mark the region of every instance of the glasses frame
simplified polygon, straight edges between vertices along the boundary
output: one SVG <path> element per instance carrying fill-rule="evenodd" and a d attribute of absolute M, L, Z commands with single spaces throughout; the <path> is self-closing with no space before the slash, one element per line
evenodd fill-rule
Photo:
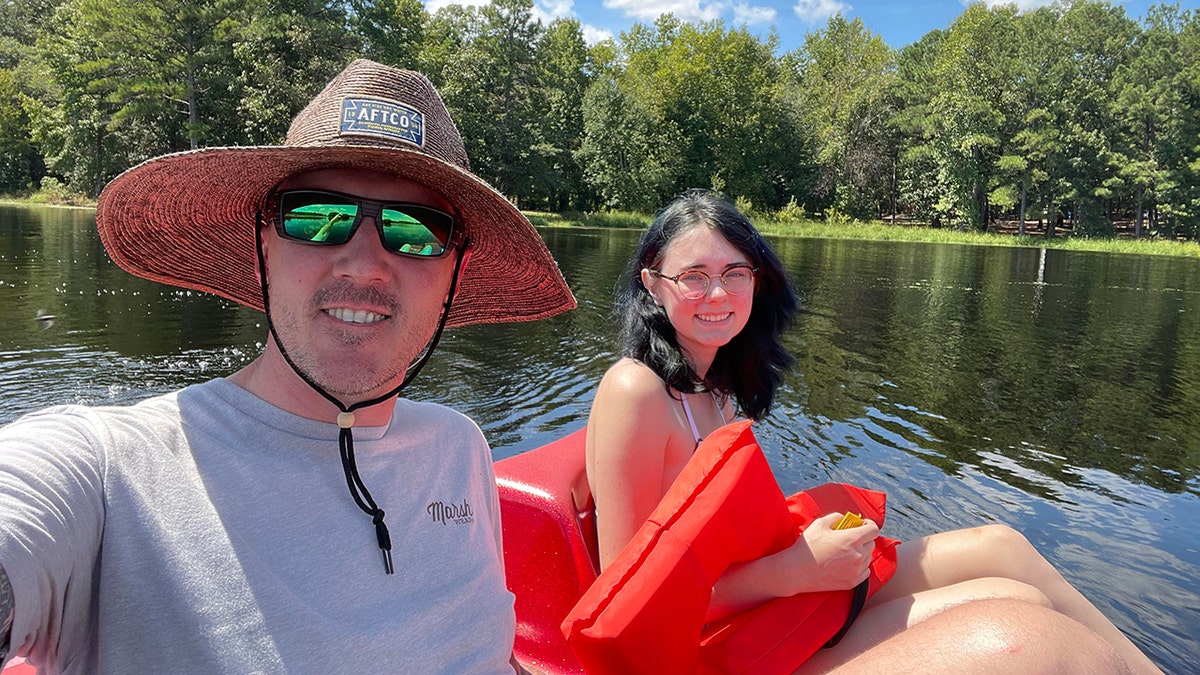
<path fill-rule="evenodd" d="M 714 276 L 698 269 L 685 270 L 674 276 L 665 275 L 659 269 L 647 268 L 648 272 L 657 278 L 673 282 L 683 297 L 689 300 L 698 300 L 707 296 L 712 287 L 713 278 L 719 279 L 722 287 L 729 294 L 736 295 L 745 294 L 746 290 L 736 291 L 730 289 L 724 275 L 735 270 L 750 270 L 751 286 L 748 290 L 752 289 L 758 268 L 747 265 L 735 265 Z M 696 274 L 705 278 L 704 289 L 698 294 L 690 293 L 680 285 L 680 278 L 690 274 Z"/>
<path fill-rule="evenodd" d="M 274 214 L 273 222 L 276 232 L 282 239 L 299 244 L 318 246 L 341 246 L 351 241 L 364 218 L 369 216 L 373 218 L 381 246 L 388 252 L 398 255 L 422 259 L 434 259 L 442 257 L 460 243 L 456 238 L 459 234 L 458 222 L 453 214 L 425 204 L 399 201 L 375 200 L 329 190 L 299 188 L 282 190 L 272 193 L 271 198 L 274 202 L 272 210 Z M 354 203 L 356 207 L 355 218 L 347 234 L 345 241 L 337 243 L 309 240 L 296 237 L 288 233 L 283 223 L 284 217 L 283 204 L 285 195 L 299 193 L 331 196 Z M 424 254 L 394 250 L 388 244 L 383 230 L 382 211 L 388 207 L 393 207 L 411 216 L 411 211 L 420 211 L 445 219 L 447 235 L 441 251 L 435 254 Z M 420 219 L 414 218 L 427 227 Z"/>

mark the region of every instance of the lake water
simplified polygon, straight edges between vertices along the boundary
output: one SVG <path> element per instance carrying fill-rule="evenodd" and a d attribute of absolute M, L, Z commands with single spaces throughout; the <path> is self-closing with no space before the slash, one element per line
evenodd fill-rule
<path fill-rule="evenodd" d="M 999 248 L 778 238 L 772 240 L 804 299 L 805 313 L 786 339 L 799 363 L 758 434 L 785 493 L 834 479 L 888 491 L 890 509 L 885 534 L 903 539 L 952 528 L 1002 521 L 1022 531 L 1058 568 L 1169 673 L 1200 670 L 1200 335 L 1200 264 L 1197 260 Z M 218 299 L 135 279 L 112 265 L 98 242 L 92 211 L 0 206 L 0 423 L 53 403 L 124 403 L 232 372 L 258 354 L 266 332 L 262 315 Z M 499 459 L 533 448 L 583 426 L 596 382 L 613 358 L 612 288 L 638 234 L 627 230 L 543 230 L 579 302 L 579 310 L 543 322 L 452 330 L 408 395 L 450 404 L 479 421 Z"/>

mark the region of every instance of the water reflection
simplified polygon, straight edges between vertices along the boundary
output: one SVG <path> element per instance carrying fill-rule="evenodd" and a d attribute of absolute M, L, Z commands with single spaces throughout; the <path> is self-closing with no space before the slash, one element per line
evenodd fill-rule
<path fill-rule="evenodd" d="M 805 314 L 785 340 L 799 361 L 759 435 L 779 480 L 787 492 L 832 479 L 884 489 L 891 495 L 887 534 L 907 539 L 938 530 L 994 522 L 1013 524 L 1169 672 L 1187 672 L 1200 654 L 1200 498 L 1200 433 L 1193 421 L 1200 406 L 1200 264 L 1193 260 L 954 246 L 787 239 L 773 240 L 805 301 Z M 233 371 L 257 355 L 266 331 L 261 315 L 222 300 L 134 279 L 111 265 L 96 238 L 92 212 L 0 207 L 0 384 L 5 403 L 0 422 L 56 402 L 124 403 Z M 619 231 L 545 230 L 544 235 L 579 301 L 579 310 L 543 322 L 451 330 L 409 395 L 449 403 L 477 420 L 502 458 L 540 445 L 584 424 L 595 384 L 614 357 L 613 287 L 638 233 Z M 39 322 L 38 310 L 57 318 Z"/>

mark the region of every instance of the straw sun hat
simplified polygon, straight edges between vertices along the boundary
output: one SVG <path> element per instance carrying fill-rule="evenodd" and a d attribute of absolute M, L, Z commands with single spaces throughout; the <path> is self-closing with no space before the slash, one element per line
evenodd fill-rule
<path fill-rule="evenodd" d="M 446 322 L 447 327 L 541 319 L 575 308 L 575 302 L 551 254 L 528 220 L 501 194 L 471 172 L 462 139 L 437 91 L 423 75 L 359 59 L 350 64 L 294 118 L 283 146 L 210 148 L 161 156 L 128 170 L 107 185 L 98 201 L 97 224 L 104 247 L 119 266 L 136 276 L 180 287 L 209 292 L 262 311 L 263 301 L 257 276 L 255 239 L 256 213 L 263 210 L 269 191 L 287 177 L 312 170 L 335 167 L 379 171 L 416 181 L 436 191 L 450 204 L 470 241 L 471 257 L 461 276 L 458 294 Z"/>

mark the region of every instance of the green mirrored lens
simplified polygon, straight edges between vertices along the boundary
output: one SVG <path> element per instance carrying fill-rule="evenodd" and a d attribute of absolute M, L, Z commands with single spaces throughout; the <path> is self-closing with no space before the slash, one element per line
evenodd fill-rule
<path fill-rule="evenodd" d="M 386 249 L 411 255 L 426 256 L 438 256 L 444 252 L 449 233 L 449 226 L 436 223 L 426 223 L 421 220 L 434 220 L 430 215 L 412 207 L 406 207 L 405 211 L 394 208 L 384 207 L 381 214 L 382 228 Z"/>
<path fill-rule="evenodd" d="M 289 203 L 286 199 L 282 211 L 282 219 L 285 232 L 288 236 L 304 241 L 317 243 L 340 244 L 347 242 L 358 211 L 357 205 L 352 203 L 331 203 L 327 202 L 307 203 Z"/>

